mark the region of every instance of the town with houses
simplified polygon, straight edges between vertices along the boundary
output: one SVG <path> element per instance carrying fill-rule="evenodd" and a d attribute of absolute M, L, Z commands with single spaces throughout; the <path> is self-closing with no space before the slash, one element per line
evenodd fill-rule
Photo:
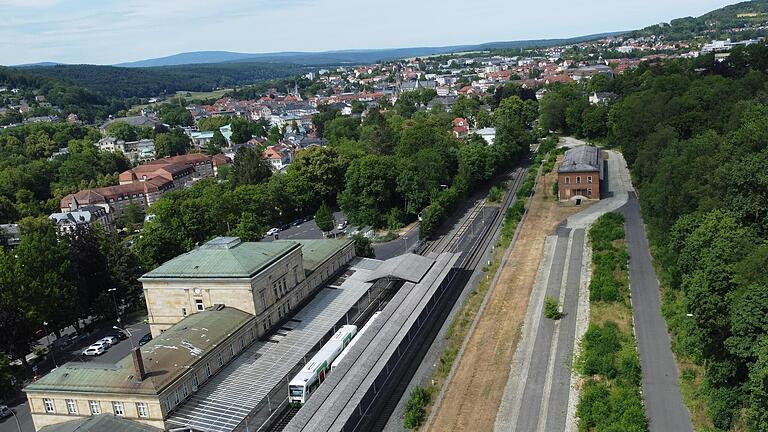
<path fill-rule="evenodd" d="M 326 64 L 304 68 L 300 75 L 203 92 L 179 91 L 123 99 L 126 107 L 89 120 L 49 102 L 43 92 L 0 82 L 0 149 L 19 154 L 4 160 L 0 180 L 0 271 L 0 298 L 0 317 L 25 343 L 3 342 L 14 350 L 1 358 L 0 367 L 29 370 L 24 379 L 0 379 L 15 395 L 0 394 L 0 420 L 13 416 L 19 432 L 187 432 L 434 430 L 576 430 L 605 430 L 594 425 L 608 422 L 616 430 L 692 430 L 690 412 L 698 430 L 714 430 L 697 405 L 681 398 L 677 370 L 689 386 L 700 386 L 705 367 L 676 362 L 661 310 L 670 300 L 656 296 L 660 284 L 690 284 L 657 278 L 639 202 L 634 162 L 658 176 L 648 143 L 683 141 L 680 133 L 635 122 L 637 105 L 629 104 L 615 129 L 656 129 L 650 138 L 632 148 L 607 142 L 615 108 L 626 99 L 635 85 L 650 64 L 692 65 L 705 59 L 714 71 L 748 47 L 764 46 L 763 12 L 749 15 L 750 23 L 729 29 L 734 39 L 714 39 L 722 34 L 704 29 L 691 41 L 664 37 L 665 24 L 554 46 L 479 50 L 355 64 Z M 726 231 L 744 245 L 751 231 L 739 231 L 731 214 L 723 211 L 700 226 L 687 222 L 679 231 L 694 230 L 699 245 Z M 28 291 L 62 303 L 49 308 L 31 295 L 16 309 L 2 289 Z M 673 312 L 693 321 L 695 304 L 679 300 Z M 766 363 L 767 356 L 749 354 L 742 370 Z M 735 408 L 730 415 L 758 417 L 763 411 Z M 751 382 L 761 395 L 768 371 Z M 593 359 L 596 341 L 612 347 Z M 44 192 L 35 187 L 34 176 L 47 176 Z M 26 128 L 32 131 L 21 140 L 13 132 Z M 16 431 L 3 420 L 0 432 Z M 733 282 L 757 275 L 744 271 Z"/>
<path fill-rule="evenodd" d="M 446 55 L 357 66 L 343 66 L 311 72 L 302 77 L 324 89 L 314 95 L 301 95 L 298 86 L 288 93 L 272 89 L 258 99 L 240 100 L 226 96 L 207 104 L 190 103 L 186 107 L 195 121 L 215 117 L 240 117 L 253 121 L 261 120 L 280 130 L 284 138 L 268 146 L 266 137 L 253 136 L 248 142 L 231 142 L 232 131 L 228 125 L 220 128 L 227 145 L 219 156 L 207 156 L 201 153 L 213 138 L 214 131 L 198 131 L 195 126 L 183 128 L 193 144 L 192 154 L 156 159 L 154 143 L 150 138 L 127 142 L 108 135 L 107 127 L 114 122 L 124 122 L 134 127 L 154 128 L 163 124 L 155 107 L 163 103 L 161 97 L 151 99 L 152 103 L 141 109 L 133 116 L 112 119 L 98 126 L 105 136 L 95 144 L 100 151 L 120 152 L 138 165 L 120 175 L 120 184 L 103 188 L 83 190 L 63 198 L 60 212 L 50 216 L 64 231 L 77 224 L 106 220 L 108 229 L 114 229 L 114 213 L 123 216 L 128 202 L 135 203 L 145 210 L 164 193 L 192 185 L 196 180 L 215 175 L 222 164 L 231 164 L 239 147 L 258 148 L 274 171 L 284 170 L 302 149 L 324 145 L 324 140 L 314 135 L 312 119 L 321 106 L 337 109 L 345 116 L 365 116 L 368 109 L 385 104 L 393 105 L 402 94 L 423 89 L 435 91 L 435 96 L 422 109 L 442 109 L 449 112 L 459 98 L 481 97 L 510 82 L 535 91 L 537 99 L 542 100 L 549 84 L 579 82 L 601 74 L 609 79 L 645 61 L 673 58 L 692 58 L 708 52 L 723 56 L 734 46 L 746 46 L 760 41 L 748 40 L 732 43 L 729 39 L 702 44 L 698 49 L 687 43 L 667 43 L 656 37 L 629 38 L 618 36 L 590 42 L 531 51 L 531 55 L 492 55 L 488 53 Z M 0 85 L 0 94 L 12 96 L 7 100 L 16 101 L 0 109 L 0 116 L 11 110 L 27 115 L 34 106 L 57 110 L 40 95 L 33 101 L 13 99 L 20 90 Z M 474 127 L 466 119 L 456 118 L 453 130 L 456 137 L 466 139 L 469 134 L 476 134 L 492 145 L 495 134 L 493 127 Z M 46 122 L 80 122 L 76 115 L 51 115 L 25 118 L 23 123 Z M 605 104 L 614 97 L 613 93 L 595 92 L 588 96 L 590 104 Z M 599 53 L 618 53 L 627 57 L 602 58 Z"/>

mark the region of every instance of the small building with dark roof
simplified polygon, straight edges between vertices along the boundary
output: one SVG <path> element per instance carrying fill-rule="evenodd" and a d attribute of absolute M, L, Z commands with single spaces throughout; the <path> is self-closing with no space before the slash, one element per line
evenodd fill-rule
<path fill-rule="evenodd" d="M 603 168 L 603 162 L 598 148 L 591 146 L 581 146 L 570 149 L 565 153 L 565 157 L 558 169 L 558 189 L 560 201 L 573 201 L 578 205 L 583 200 L 599 200 L 601 196 L 601 182 L 604 177 Z"/>

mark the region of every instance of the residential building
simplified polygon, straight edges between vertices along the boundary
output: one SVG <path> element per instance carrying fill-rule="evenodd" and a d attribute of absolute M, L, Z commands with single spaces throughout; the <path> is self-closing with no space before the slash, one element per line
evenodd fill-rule
<path fill-rule="evenodd" d="M 74 199 L 70 201 L 70 211 L 58 213 L 52 213 L 49 217 L 56 225 L 61 234 L 69 233 L 75 230 L 77 226 L 90 226 L 96 223 L 100 224 L 107 232 L 115 232 L 115 221 L 110 206 L 105 204 L 95 205 L 78 206 L 78 202 Z"/>
<path fill-rule="evenodd" d="M 0 224 L 0 245 L 7 247 L 17 247 L 20 243 L 20 235 L 19 228 L 18 224 Z"/>
<path fill-rule="evenodd" d="M 464 118 L 455 118 L 453 121 L 453 133 L 456 138 L 462 139 L 468 137 L 469 128 L 468 121 Z"/>
<path fill-rule="evenodd" d="M 579 146 L 566 151 L 564 159 L 558 169 L 558 192 L 560 201 L 573 201 L 580 205 L 582 200 L 599 200 L 601 196 L 601 181 L 603 177 L 603 162 L 598 148 L 591 146 Z"/>
<path fill-rule="evenodd" d="M 183 319 L 217 303 L 235 307 L 257 317 L 257 337 L 284 319 L 354 257 L 353 241 L 332 239 L 314 240 L 279 240 L 271 242 L 242 242 L 238 237 L 218 237 L 189 252 L 176 257 L 139 278 L 143 285 L 150 327 L 154 336 Z"/>
<path fill-rule="evenodd" d="M 277 144 L 272 146 L 267 147 L 262 154 L 262 157 L 267 160 L 274 171 L 279 171 L 285 168 L 292 162 L 293 156 L 289 148 L 281 144 Z"/>
<path fill-rule="evenodd" d="M 495 128 L 491 127 L 481 128 L 477 130 L 473 133 L 484 139 L 489 145 L 493 145 L 495 141 L 496 133 Z"/>
<path fill-rule="evenodd" d="M 592 105 L 599 105 L 608 103 L 616 98 L 618 96 L 614 93 L 610 92 L 593 92 L 589 97 L 589 103 Z"/>
<path fill-rule="evenodd" d="M 134 348 L 130 354 L 113 364 L 70 362 L 53 370 L 25 388 L 35 430 L 39 430 L 62 423 L 107 414 L 165 430 L 165 418 L 178 406 L 195 393 L 197 389 L 258 338 L 257 320 L 253 315 L 233 307 L 214 305 L 183 318 L 175 325 L 167 327 L 162 334 L 155 334 L 153 340 L 141 347 Z"/>
<path fill-rule="evenodd" d="M 120 185 L 84 190 L 66 196 L 60 201 L 62 212 L 72 211 L 72 204 L 76 205 L 75 209 L 83 205 L 108 204 L 117 217 L 123 217 L 128 206 L 133 203 L 145 210 L 165 193 L 174 190 L 185 187 L 200 179 L 216 175 L 218 165 L 229 163 L 229 159 L 223 156 L 212 157 L 202 154 L 189 154 L 155 160 L 138 166 L 120 174 L 119 179 Z"/>

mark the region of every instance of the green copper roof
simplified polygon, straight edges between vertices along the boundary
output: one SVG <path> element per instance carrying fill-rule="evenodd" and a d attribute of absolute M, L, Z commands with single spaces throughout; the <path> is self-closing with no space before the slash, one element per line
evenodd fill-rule
<path fill-rule="evenodd" d="M 236 237 L 218 237 L 191 251 L 172 259 L 146 274 L 140 279 L 165 278 L 248 278 L 258 273 L 294 249 L 299 247 L 299 243 L 291 241 L 261 242 L 242 242 Z"/>
<path fill-rule="evenodd" d="M 255 317 L 245 312 L 231 307 L 218 308 L 214 307 L 189 315 L 143 346 L 141 350 L 147 376 L 143 381 L 138 380 L 134 369 L 132 354 L 126 356 L 115 364 L 92 362 L 83 363 L 75 361 L 66 364 L 52 371 L 37 381 L 26 387 L 24 391 L 51 391 L 101 393 L 158 394 L 166 387 L 187 371 L 187 366 L 192 366 L 214 347 L 224 342 L 231 335 Z"/>
<path fill-rule="evenodd" d="M 352 240 L 346 239 L 309 239 L 307 240 L 279 240 L 272 243 L 287 242 L 295 242 L 301 245 L 303 257 L 303 266 L 307 275 L 314 271 L 321 264 L 344 247 L 352 242 Z"/>

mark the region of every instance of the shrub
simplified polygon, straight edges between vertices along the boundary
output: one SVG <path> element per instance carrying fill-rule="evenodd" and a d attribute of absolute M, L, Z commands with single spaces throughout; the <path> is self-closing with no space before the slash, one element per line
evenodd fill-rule
<path fill-rule="evenodd" d="M 490 189 L 488 197 L 488 201 L 493 202 L 500 202 L 502 197 L 503 191 L 503 189 L 497 186 L 494 186 Z"/>
<path fill-rule="evenodd" d="M 545 297 L 544 310 L 545 317 L 555 320 L 561 319 L 562 315 L 560 311 L 559 305 L 557 300 L 550 296 Z"/>
<path fill-rule="evenodd" d="M 429 391 L 425 388 L 417 386 L 417 387 L 413 389 L 406 404 L 404 418 L 404 426 L 409 429 L 418 429 L 421 425 L 424 419 L 425 413 L 425 407 L 429 404 L 431 397 Z"/>
<path fill-rule="evenodd" d="M 552 192 L 553 196 L 557 199 L 559 198 L 559 185 L 557 180 L 555 180 L 552 185 Z"/>
<path fill-rule="evenodd" d="M 590 324 L 583 340 L 583 353 L 581 361 L 581 366 L 582 372 L 586 375 L 599 375 L 609 379 L 615 377 L 617 373 L 616 359 L 617 355 L 621 348 L 621 342 L 618 327 L 614 322 L 609 321 L 602 325 Z"/>

